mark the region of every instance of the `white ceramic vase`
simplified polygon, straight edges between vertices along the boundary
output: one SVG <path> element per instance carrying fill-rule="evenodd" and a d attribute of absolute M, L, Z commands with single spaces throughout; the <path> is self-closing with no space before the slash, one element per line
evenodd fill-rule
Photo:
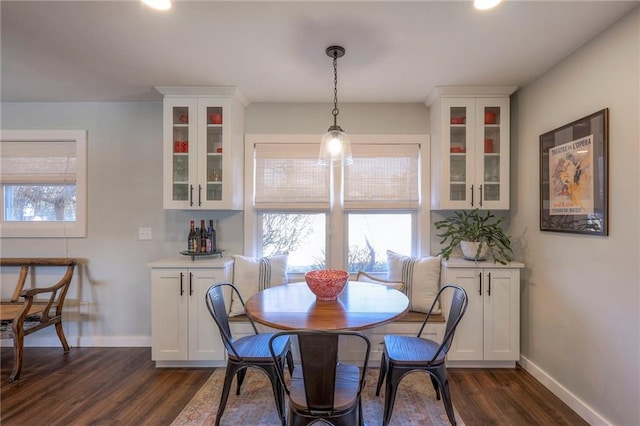
<path fill-rule="evenodd" d="M 460 245 L 464 258 L 468 260 L 477 260 L 475 261 L 486 260 L 488 252 L 488 247 L 486 243 L 483 243 L 481 250 L 478 256 L 476 256 L 480 242 L 461 241 Z"/>

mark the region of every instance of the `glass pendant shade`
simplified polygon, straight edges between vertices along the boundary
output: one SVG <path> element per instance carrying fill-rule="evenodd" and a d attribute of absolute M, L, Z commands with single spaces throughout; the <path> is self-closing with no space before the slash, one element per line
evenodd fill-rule
<path fill-rule="evenodd" d="M 319 158 L 319 165 L 323 166 L 340 167 L 352 164 L 353 162 L 351 147 L 349 139 L 342 129 L 338 126 L 331 126 L 326 134 L 322 137 Z"/>

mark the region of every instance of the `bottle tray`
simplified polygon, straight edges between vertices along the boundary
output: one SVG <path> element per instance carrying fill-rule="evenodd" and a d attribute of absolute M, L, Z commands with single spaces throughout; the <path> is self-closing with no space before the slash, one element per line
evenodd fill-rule
<path fill-rule="evenodd" d="M 179 252 L 181 255 L 190 256 L 194 262 L 196 257 L 214 256 L 218 256 L 222 257 L 223 255 L 224 250 L 221 250 L 217 249 L 219 250 L 214 250 L 210 252 L 200 253 L 193 253 L 186 251 L 181 251 Z"/>

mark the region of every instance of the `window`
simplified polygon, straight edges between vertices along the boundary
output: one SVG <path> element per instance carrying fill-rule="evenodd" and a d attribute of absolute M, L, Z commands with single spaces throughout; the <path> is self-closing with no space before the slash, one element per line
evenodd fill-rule
<path fill-rule="evenodd" d="M 398 253 L 409 254 L 413 252 L 413 231 L 415 227 L 414 214 L 408 213 L 370 213 L 364 214 L 348 213 L 348 271 L 354 273 L 359 271 L 370 272 L 387 272 L 387 249 Z"/>
<path fill-rule="evenodd" d="M 3 131 L 0 140 L 0 182 L 2 189 L 1 203 L 2 207 L 2 237 L 86 237 L 86 178 L 87 172 L 86 159 L 87 139 L 85 131 Z"/>
<path fill-rule="evenodd" d="M 246 166 L 252 175 L 247 177 L 248 183 L 245 216 L 245 247 L 254 249 L 252 254 L 259 256 L 289 252 L 289 272 L 300 273 L 319 268 L 339 268 L 351 271 L 387 272 L 386 249 L 405 254 L 417 254 L 422 247 L 428 243 L 428 230 L 420 226 L 429 212 L 421 210 L 422 189 L 429 182 L 421 183 L 423 171 L 421 152 L 426 148 L 428 153 L 428 139 L 427 135 L 403 136 L 351 135 L 354 163 L 346 168 L 324 168 L 317 165 L 320 135 L 247 135 Z"/>

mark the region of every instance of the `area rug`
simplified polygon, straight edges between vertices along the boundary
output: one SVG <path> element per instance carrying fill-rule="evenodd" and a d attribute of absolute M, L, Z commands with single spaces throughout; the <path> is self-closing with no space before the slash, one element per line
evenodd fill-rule
<path fill-rule="evenodd" d="M 275 406 L 273 395 L 268 377 L 259 370 L 249 368 L 240 395 L 235 395 L 236 380 L 234 380 L 227 404 L 220 425 L 272 426 L 280 424 Z M 450 424 L 442 401 L 437 399 L 428 374 L 421 372 L 414 372 L 402 380 L 398 390 L 390 424 L 390 426 L 406 425 L 437 426 Z M 214 425 L 225 373 L 225 369 L 219 368 L 211 376 L 173 422 L 171 426 L 194 425 Z M 363 404 L 365 423 L 370 426 L 378 426 L 382 424 L 384 400 L 384 386 L 379 397 L 374 396 L 379 369 L 368 369 L 366 379 L 367 381 L 363 395 Z M 465 425 L 456 410 L 456 420 L 459 425 Z"/>

